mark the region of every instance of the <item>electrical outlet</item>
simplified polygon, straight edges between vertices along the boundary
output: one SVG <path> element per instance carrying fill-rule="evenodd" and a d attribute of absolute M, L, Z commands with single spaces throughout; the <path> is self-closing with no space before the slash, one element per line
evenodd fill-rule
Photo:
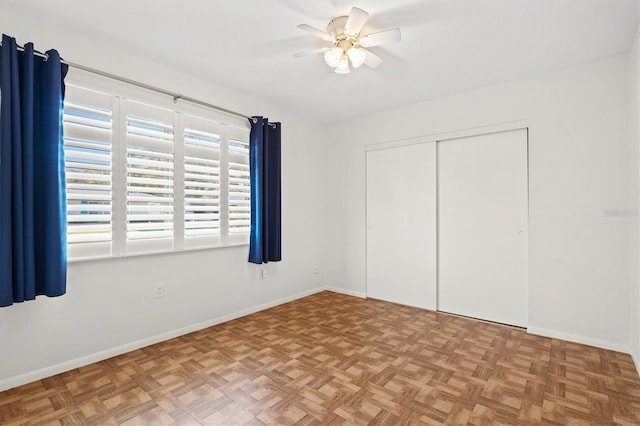
<path fill-rule="evenodd" d="M 162 283 L 157 283 L 155 289 L 155 298 L 163 298 L 164 296 L 164 284 Z"/>
<path fill-rule="evenodd" d="M 320 273 L 320 269 L 318 264 L 314 265 L 313 272 L 314 275 L 318 275 Z"/>
<path fill-rule="evenodd" d="M 266 268 L 262 268 L 261 271 L 261 275 L 262 279 L 268 279 L 270 277 L 269 270 Z"/>

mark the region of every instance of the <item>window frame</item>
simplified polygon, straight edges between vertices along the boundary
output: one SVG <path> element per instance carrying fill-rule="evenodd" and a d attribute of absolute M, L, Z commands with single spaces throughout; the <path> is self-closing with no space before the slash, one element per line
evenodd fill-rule
<path fill-rule="evenodd" d="M 197 250 L 206 250 L 249 245 L 249 232 L 229 235 L 229 143 L 231 139 L 249 141 L 250 125 L 246 119 L 187 102 L 177 102 L 165 95 L 79 70 L 71 69 L 66 79 L 67 93 L 79 89 L 102 94 L 111 97 L 111 176 L 112 240 L 106 243 L 85 245 L 68 243 L 68 263 L 92 260 L 172 253 Z M 131 102 L 158 109 L 172 115 L 173 149 L 173 233 L 171 237 L 135 241 L 127 239 L 127 106 Z M 201 237 L 187 236 L 185 230 L 185 150 L 185 121 L 195 122 L 203 121 L 220 130 L 219 143 L 218 234 Z M 247 150 L 246 159 L 248 164 L 249 155 Z"/>

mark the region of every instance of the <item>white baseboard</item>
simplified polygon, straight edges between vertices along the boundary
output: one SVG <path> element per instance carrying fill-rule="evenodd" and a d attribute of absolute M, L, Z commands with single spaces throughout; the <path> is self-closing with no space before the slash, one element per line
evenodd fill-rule
<path fill-rule="evenodd" d="M 314 289 L 299 293 L 292 296 L 278 299 L 208 320 L 132 342 L 60 363 L 16 376 L 0 380 L 0 392 L 74 369 L 151 345 L 173 338 L 203 329 L 264 310 L 323 291 L 324 287 Z"/>
<path fill-rule="evenodd" d="M 638 358 L 638 354 L 631 352 L 630 354 L 634 362 L 636 370 L 636 371 L 640 376 L 640 359 Z"/>
<path fill-rule="evenodd" d="M 325 290 L 333 292 L 347 295 L 365 299 L 367 298 L 366 293 L 342 288 L 329 286 L 325 286 L 324 289 Z"/>
<path fill-rule="evenodd" d="M 529 333 L 546 337 L 555 338 L 568 341 L 606 349 L 629 354 L 633 357 L 629 346 L 615 342 L 593 338 L 552 330 L 529 326 L 526 331 Z M 636 360 L 636 369 L 638 365 Z"/>

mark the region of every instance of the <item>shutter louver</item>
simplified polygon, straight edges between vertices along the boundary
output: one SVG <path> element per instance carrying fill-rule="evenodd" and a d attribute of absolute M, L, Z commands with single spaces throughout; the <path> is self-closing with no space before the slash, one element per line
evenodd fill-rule
<path fill-rule="evenodd" d="M 107 255 L 111 255 L 112 245 L 112 123 L 111 96 L 79 88 L 73 87 L 65 100 L 63 113 L 67 208 L 67 238 L 69 255 L 76 258 Z"/>
<path fill-rule="evenodd" d="M 205 239 L 200 237 L 216 237 L 219 243 L 220 226 L 220 125 L 215 122 L 188 115 L 184 115 L 184 212 L 185 246 L 193 245 L 194 240 L 199 239 L 203 242 L 213 243 L 212 238 Z"/>
<path fill-rule="evenodd" d="M 232 129 L 231 135 L 228 142 L 229 150 L 229 191 L 228 200 L 229 222 L 229 234 L 232 239 L 234 235 L 241 234 L 248 234 L 250 230 L 251 207 L 250 203 L 251 197 L 250 187 L 249 160 L 249 150 L 248 133 L 244 136 L 239 129 Z"/>
<path fill-rule="evenodd" d="M 126 131 L 127 139 L 126 162 L 126 216 L 127 220 L 126 231 L 128 241 L 145 240 L 172 239 L 174 223 L 174 205 L 173 194 L 174 178 L 173 129 L 172 112 L 132 102 L 127 102 Z M 169 241 L 168 248 L 173 244 Z"/>

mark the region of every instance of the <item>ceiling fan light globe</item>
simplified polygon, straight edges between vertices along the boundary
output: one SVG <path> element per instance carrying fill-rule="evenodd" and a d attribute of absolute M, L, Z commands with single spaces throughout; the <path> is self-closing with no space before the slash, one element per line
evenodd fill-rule
<path fill-rule="evenodd" d="M 335 72 L 339 74 L 346 74 L 350 73 L 349 62 L 349 61 L 346 55 L 342 55 L 336 67 L 335 68 Z"/>
<path fill-rule="evenodd" d="M 328 65 L 333 68 L 337 67 L 343 54 L 343 50 L 339 47 L 335 47 L 325 52 L 324 57 L 324 59 L 327 64 Z"/>
<path fill-rule="evenodd" d="M 353 47 L 347 51 L 348 58 L 351 62 L 353 68 L 357 68 L 361 66 L 364 62 L 366 58 L 367 54 L 366 50 L 361 48 Z"/>

